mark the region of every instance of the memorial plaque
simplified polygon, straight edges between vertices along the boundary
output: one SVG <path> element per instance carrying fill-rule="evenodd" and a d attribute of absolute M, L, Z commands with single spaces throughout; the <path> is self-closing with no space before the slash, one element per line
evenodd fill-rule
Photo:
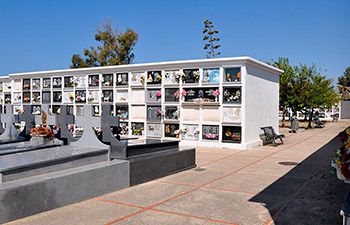
<path fill-rule="evenodd" d="M 131 122 L 132 130 L 132 135 L 136 135 L 141 136 L 143 135 L 144 127 L 144 123 L 139 123 L 133 122 L 132 124 Z"/>
<path fill-rule="evenodd" d="M 214 95 L 214 93 L 219 89 L 215 87 L 216 88 L 187 88 L 183 89 L 186 91 L 185 101 L 188 102 L 193 102 L 197 103 L 204 102 L 216 102 L 218 98 L 219 97 Z"/>
<path fill-rule="evenodd" d="M 131 93 L 132 99 L 131 98 L 133 104 L 134 103 L 145 103 L 145 94 L 146 94 L 144 89 L 132 89 Z"/>
<path fill-rule="evenodd" d="M 42 103 L 51 103 L 51 92 L 47 91 L 49 92 L 44 92 L 43 90 L 42 95 Z"/>
<path fill-rule="evenodd" d="M 102 75 L 102 79 L 101 81 L 102 87 L 113 87 L 113 74 L 104 74 Z"/>
<path fill-rule="evenodd" d="M 73 88 L 74 86 L 74 80 L 73 76 L 66 76 L 68 77 L 64 77 L 64 87 L 67 88 Z"/>
<path fill-rule="evenodd" d="M 41 106 L 39 105 L 32 105 L 31 111 L 33 115 L 41 115 Z"/>
<path fill-rule="evenodd" d="M 203 105 L 202 108 L 201 115 L 202 113 L 201 118 L 203 122 L 220 122 L 221 115 L 221 111 L 219 106 L 217 105 Z"/>
<path fill-rule="evenodd" d="M 131 119 L 140 120 L 145 120 L 146 111 L 146 107 L 143 105 L 132 105 L 130 108 L 130 113 Z"/>
<path fill-rule="evenodd" d="M 203 69 L 203 73 L 202 82 L 205 83 L 219 83 L 220 81 L 220 69 L 218 68 L 214 68 L 212 69 Z"/>
<path fill-rule="evenodd" d="M 165 91 L 165 102 L 179 102 L 180 97 L 180 93 L 178 88 L 166 88 Z"/>
<path fill-rule="evenodd" d="M 11 91 L 11 83 L 9 80 L 8 82 L 4 82 L 3 85 L 4 92 L 5 91 Z"/>
<path fill-rule="evenodd" d="M 127 85 L 128 83 L 128 73 L 120 73 L 116 74 L 116 85 Z"/>
<path fill-rule="evenodd" d="M 62 92 L 60 91 L 54 91 L 53 94 L 53 102 L 61 102 L 62 100 Z"/>
<path fill-rule="evenodd" d="M 162 128 L 161 130 L 162 125 L 160 124 L 152 123 L 148 123 L 147 126 L 147 136 L 150 137 L 161 138 L 162 134 Z"/>
<path fill-rule="evenodd" d="M 13 97 L 13 102 L 16 103 L 20 103 L 22 98 L 22 93 L 20 92 L 14 92 L 13 95 L 14 99 Z"/>
<path fill-rule="evenodd" d="M 23 90 L 30 90 L 30 79 L 23 79 Z"/>
<path fill-rule="evenodd" d="M 94 105 L 92 106 L 93 116 L 100 116 L 100 109 L 99 105 Z"/>
<path fill-rule="evenodd" d="M 241 73 L 240 68 L 226 68 L 225 70 L 224 81 L 227 82 L 240 82 L 241 80 Z"/>
<path fill-rule="evenodd" d="M 76 90 L 75 93 L 75 102 L 80 103 L 85 103 L 86 101 L 86 91 L 84 90 Z"/>
<path fill-rule="evenodd" d="M 22 80 L 20 79 L 14 79 L 14 90 L 17 91 L 22 91 Z"/>
<path fill-rule="evenodd" d="M 182 115 L 182 120 L 185 121 L 198 122 L 200 117 L 199 108 L 199 106 L 185 105 L 183 106 Z"/>
<path fill-rule="evenodd" d="M 239 126 L 223 126 L 222 129 L 222 141 L 225 142 L 241 143 L 241 127 Z"/>
<path fill-rule="evenodd" d="M 102 92 L 101 101 L 105 103 L 112 102 L 113 102 L 113 90 L 102 90 Z"/>
<path fill-rule="evenodd" d="M 223 122 L 241 122 L 241 118 L 240 113 L 241 115 L 241 110 L 240 108 L 228 107 L 224 107 L 223 110 Z"/>
<path fill-rule="evenodd" d="M 87 99 L 88 103 L 98 103 L 100 98 L 100 96 L 99 98 L 100 94 L 98 90 L 88 90 L 88 97 Z"/>
<path fill-rule="evenodd" d="M 180 73 L 179 70 L 169 70 L 164 72 L 164 83 L 167 84 L 178 84 L 178 79 L 176 79 L 176 76 Z"/>
<path fill-rule="evenodd" d="M 176 121 L 179 117 L 179 112 L 180 112 L 177 106 L 166 106 L 165 109 L 165 118 L 168 119 L 176 119 Z"/>
<path fill-rule="evenodd" d="M 5 104 L 11 104 L 12 100 L 11 94 L 5 94 L 4 96 L 5 100 Z"/>
<path fill-rule="evenodd" d="M 76 79 L 77 84 L 76 85 L 77 88 L 85 88 L 87 85 L 87 80 L 85 75 L 81 76 L 77 76 Z"/>
<path fill-rule="evenodd" d="M 100 80 L 99 75 L 89 75 L 88 77 L 88 81 L 89 87 L 97 87 L 99 86 Z"/>
<path fill-rule="evenodd" d="M 120 130 L 120 135 L 128 135 L 128 123 L 126 122 L 121 122 L 120 124 L 121 132 Z"/>
<path fill-rule="evenodd" d="M 40 78 L 35 78 L 37 79 L 32 79 L 32 89 L 35 90 L 40 90 L 41 89 L 41 85 Z"/>
<path fill-rule="evenodd" d="M 128 102 L 128 90 L 117 90 L 116 93 L 116 101 L 119 102 Z"/>
<path fill-rule="evenodd" d="M 67 115 L 74 115 L 74 107 L 72 106 L 67 106 Z"/>
<path fill-rule="evenodd" d="M 224 87 L 223 99 L 223 103 L 240 103 L 241 101 L 241 89 L 239 88 L 228 87 Z"/>
<path fill-rule="evenodd" d="M 76 108 L 76 116 L 83 116 L 84 112 L 84 106 L 80 105 L 77 105 Z"/>
<path fill-rule="evenodd" d="M 203 125 L 202 128 L 202 139 L 209 140 L 219 140 L 219 126 L 217 125 Z"/>
<path fill-rule="evenodd" d="M 147 106 L 147 120 L 159 120 L 160 122 L 162 115 L 162 113 L 161 106 Z"/>
<path fill-rule="evenodd" d="M 200 74 L 199 70 L 197 69 L 184 69 L 183 72 L 185 75 L 185 80 L 182 82 L 187 83 L 197 83 L 199 82 Z"/>
<path fill-rule="evenodd" d="M 183 134 L 183 136 L 182 134 L 183 139 L 190 140 L 197 140 L 199 137 L 199 126 L 197 125 L 184 124 L 182 129 L 181 129 Z"/>
<path fill-rule="evenodd" d="M 30 103 L 31 97 L 30 92 L 23 92 L 23 103 Z"/>
<path fill-rule="evenodd" d="M 51 112 L 53 113 L 51 114 L 60 114 L 60 107 L 61 109 L 60 105 L 53 105 L 52 108 Z"/>
<path fill-rule="evenodd" d="M 63 98 L 63 102 L 66 103 L 73 103 L 74 101 L 74 92 L 72 91 L 64 91 Z"/>
<path fill-rule="evenodd" d="M 147 74 L 147 79 L 146 77 L 147 84 L 160 84 L 162 79 L 162 76 L 161 71 L 148 71 Z"/>
<path fill-rule="evenodd" d="M 55 88 L 62 88 L 62 78 L 60 77 L 53 77 L 52 80 L 52 87 Z"/>
<path fill-rule="evenodd" d="M 121 121 L 128 120 L 129 116 L 129 106 L 127 105 L 117 105 L 116 108 L 117 116 L 119 116 Z"/>
<path fill-rule="evenodd" d="M 147 89 L 146 97 L 146 101 L 149 102 L 160 102 L 161 100 L 161 90 L 159 89 Z"/>
<path fill-rule="evenodd" d="M 40 103 L 41 101 L 41 99 L 40 92 L 32 92 L 32 103 Z"/>
<path fill-rule="evenodd" d="M 165 137 L 170 137 L 179 138 L 179 134 L 176 134 L 176 131 L 179 131 L 179 124 L 164 124 L 164 129 Z"/>
<path fill-rule="evenodd" d="M 51 88 L 51 78 L 43 78 L 43 87 L 44 89 L 49 88 Z"/>
<path fill-rule="evenodd" d="M 131 85 L 144 85 L 145 81 L 145 73 L 141 72 L 133 72 L 135 73 L 131 73 L 131 77 L 130 82 Z"/>

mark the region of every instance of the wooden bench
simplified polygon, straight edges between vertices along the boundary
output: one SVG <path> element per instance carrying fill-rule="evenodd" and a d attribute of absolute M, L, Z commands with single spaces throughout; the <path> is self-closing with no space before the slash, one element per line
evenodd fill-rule
<path fill-rule="evenodd" d="M 263 141 L 263 145 L 271 144 L 275 144 L 273 145 L 277 146 L 276 141 L 276 139 L 280 139 L 280 140 L 282 144 L 284 143 L 282 139 L 283 138 L 286 136 L 282 134 L 276 134 L 273 127 L 272 126 L 268 126 L 266 127 L 262 127 L 259 129 L 263 130 L 264 134 L 261 137 Z"/>

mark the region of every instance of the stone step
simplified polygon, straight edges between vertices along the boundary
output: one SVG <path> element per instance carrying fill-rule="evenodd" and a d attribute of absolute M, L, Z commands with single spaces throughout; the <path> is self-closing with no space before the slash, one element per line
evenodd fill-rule
<path fill-rule="evenodd" d="M 166 151 L 166 150 L 179 148 L 179 141 L 160 140 L 158 139 L 141 139 L 133 141 L 129 141 L 127 145 L 127 158 L 137 156 L 154 152 Z"/>
<path fill-rule="evenodd" d="M 100 162 L 104 162 L 109 160 L 109 147 L 102 147 L 70 146 L 61 146 L 59 147 L 47 148 L 34 151 L 3 155 L 0 155 L 0 183 L 2 183 L 24 178 L 57 171 Z"/>

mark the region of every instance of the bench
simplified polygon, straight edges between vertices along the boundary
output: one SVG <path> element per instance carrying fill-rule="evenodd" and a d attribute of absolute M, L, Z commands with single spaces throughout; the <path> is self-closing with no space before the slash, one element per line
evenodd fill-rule
<path fill-rule="evenodd" d="M 264 134 L 261 137 L 263 141 L 263 145 L 271 144 L 275 144 L 275 146 L 277 146 L 276 141 L 276 139 L 280 139 L 280 140 L 282 144 L 284 143 L 282 139 L 283 138 L 286 136 L 282 134 L 276 134 L 273 127 L 272 126 L 268 126 L 266 127 L 262 127 L 259 129 L 263 130 Z"/>
<path fill-rule="evenodd" d="M 316 126 L 317 127 L 324 127 L 325 125 L 325 123 L 321 121 L 320 120 L 319 118 L 315 118 L 314 117 L 313 122 Z"/>

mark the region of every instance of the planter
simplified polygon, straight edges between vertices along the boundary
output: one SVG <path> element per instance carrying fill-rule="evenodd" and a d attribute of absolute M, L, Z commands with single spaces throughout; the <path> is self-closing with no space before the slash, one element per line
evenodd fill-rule
<path fill-rule="evenodd" d="M 46 144 L 50 142 L 51 142 L 51 136 L 49 135 L 32 135 L 31 139 L 30 140 L 31 143 L 34 144 Z"/>

